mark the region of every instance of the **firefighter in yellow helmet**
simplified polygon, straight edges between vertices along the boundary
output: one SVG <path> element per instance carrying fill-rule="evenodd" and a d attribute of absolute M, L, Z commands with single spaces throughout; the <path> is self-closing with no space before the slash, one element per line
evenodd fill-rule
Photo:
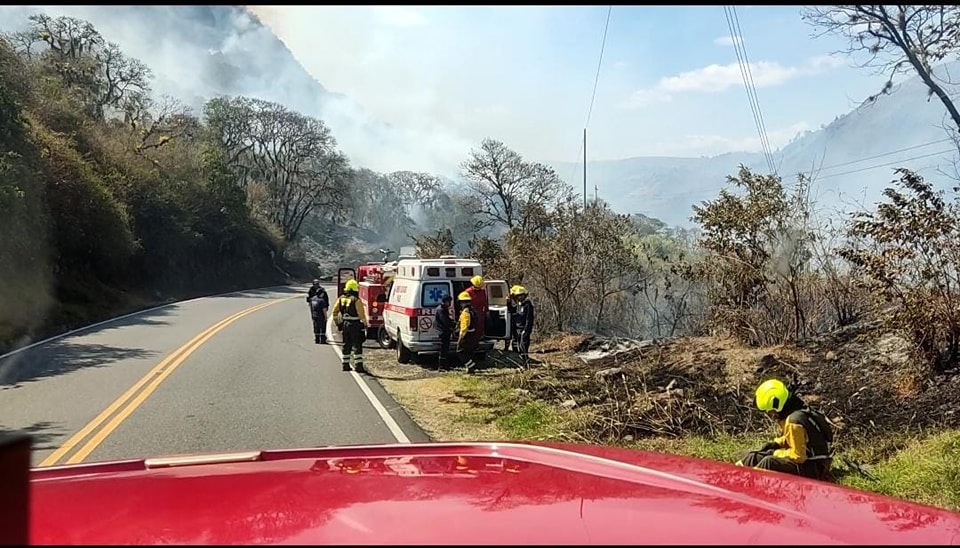
<path fill-rule="evenodd" d="M 474 364 L 473 355 L 477 348 L 480 340 L 480 336 L 477 329 L 478 322 L 478 315 L 472 305 L 471 295 L 466 291 L 459 293 L 457 300 L 461 307 L 461 310 L 458 323 L 458 341 L 457 350 L 458 360 L 466 366 L 467 372 L 470 372 Z"/>
<path fill-rule="evenodd" d="M 365 339 L 366 329 L 366 320 L 364 308 L 358 297 L 359 285 L 354 278 L 345 283 L 343 295 L 335 302 L 332 313 L 338 328 L 342 333 L 343 342 L 342 355 L 342 365 L 343 371 L 351 371 L 351 359 L 352 357 L 353 369 L 359 373 L 366 373 L 363 363 L 362 346 Z"/>
<path fill-rule="evenodd" d="M 485 324 L 487 316 L 488 305 L 488 301 L 483 278 L 479 275 L 471 277 L 471 286 L 466 289 L 466 293 L 470 296 L 471 304 L 477 316 L 477 321 L 475 324 L 478 335 L 478 341 L 483 339 L 485 330 Z"/>
<path fill-rule="evenodd" d="M 523 286 L 518 285 L 511 287 L 511 296 L 515 303 L 514 314 L 512 320 L 514 346 L 514 350 L 521 355 L 522 365 L 524 368 L 529 367 L 529 350 L 534 322 L 535 316 L 533 304 L 528 297 L 527 291 Z"/>
<path fill-rule="evenodd" d="M 815 479 L 830 479 L 831 445 L 833 441 L 833 429 L 822 414 L 809 408 L 800 397 L 792 393 L 781 380 L 772 379 L 764 382 L 757 388 L 755 398 L 757 407 L 779 423 L 781 435 L 757 450 L 745 453 L 737 463 L 738 465 L 798 475 Z"/>
<path fill-rule="evenodd" d="M 508 314 L 511 330 L 511 336 L 505 343 L 505 351 L 518 351 L 519 346 L 518 337 L 519 331 L 516 326 L 517 312 L 516 292 L 522 286 L 514 285 L 509 288 L 509 297 L 507 302 Z"/>

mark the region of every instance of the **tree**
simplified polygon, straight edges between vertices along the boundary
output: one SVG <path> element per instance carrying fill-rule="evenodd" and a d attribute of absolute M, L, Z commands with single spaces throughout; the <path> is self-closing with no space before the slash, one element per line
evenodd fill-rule
<path fill-rule="evenodd" d="M 404 194 L 404 189 L 395 184 L 388 176 L 362 167 L 354 173 L 350 190 L 350 209 L 353 214 L 351 218 L 361 226 L 380 234 L 388 234 L 395 231 L 404 234 L 412 228 L 412 221 L 409 216 L 407 198 Z"/>
<path fill-rule="evenodd" d="M 641 279 L 638 260 L 630 244 L 630 237 L 634 234 L 630 216 L 614 214 L 605 203 L 595 203 L 588 206 L 583 216 L 584 260 L 588 262 L 587 277 L 590 287 L 588 292 L 594 308 L 594 332 L 600 332 L 605 318 L 606 307 L 610 298 L 635 290 Z"/>
<path fill-rule="evenodd" d="M 693 219 L 703 229 L 698 244 L 709 253 L 699 267 L 699 276 L 711 280 L 715 322 L 756 344 L 783 341 L 789 334 L 798 339 L 804 337 L 807 331 L 806 299 L 801 293 L 800 285 L 811 258 L 810 244 L 813 236 L 808 227 L 807 187 L 802 176 L 793 194 L 788 196 L 778 177 L 757 175 L 741 165 L 738 177 L 728 177 L 728 182 L 746 191 L 741 197 L 723 188 L 717 199 L 695 206 Z M 766 321 L 766 327 L 762 329 L 757 325 L 757 321 Z"/>
<path fill-rule="evenodd" d="M 420 205 L 426 207 L 434 207 L 442 194 L 442 181 L 437 177 L 424 172 L 397 171 L 386 175 L 389 181 L 403 198 L 404 206 Z"/>
<path fill-rule="evenodd" d="M 470 252 L 470 240 L 486 237 L 485 223 L 474 214 L 477 209 L 478 199 L 472 194 L 467 194 L 456 188 L 448 188 L 435 195 L 432 203 L 423 209 L 422 221 L 423 227 L 432 227 L 449 228 L 457 244 L 454 249 L 462 253 Z"/>
<path fill-rule="evenodd" d="M 141 111 L 149 99 L 152 70 L 139 60 L 126 56 L 117 44 L 105 41 L 92 24 L 84 20 L 63 16 L 54 18 L 41 14 L 28 17 L 30 23 L 26 29 L 13 34 L 14 41 L 25 54 L 32 55 L 32 46 L 39 42 L 48 46 L 44 56 L 48 67 L 60 76 L 67 85 L 83 92 L 92 114 L 97 120 L 103 120 L 109 108 L 128 113 Z"/>
<path fill-rule="evenodd" d="M 645 234 L 634 239 L 635 249 L 643 276 L 640 281 L 633 313 L 636 331 L 650 334 L 656 337 L 671 337 L 681 332 L 690 333 L 700 332 L 702 315 L 702 282 L 685 275 L 695 258 L 691 258 L 692 242 L 683 235 Z"/>
<path fill-rule="evenodd" d="M 253 211 L 276 225 L 287 242 L 295 242 L 307 216 L 316 209 L 330 211 L 346 206 L 346 186 L 352 175 L 346 157 L 336 149 L 336 141 L 323 121 L 290 110 L 279 104 L 257 99 L 238 97 L 233 99 L 218 98 L 210 101 L 205 110 L 214 135 L 223 149 L 227 163 L 247 190 Z"/>
<path fill-rule="evenodd" d="M 418 257 L 422 259 L 436 259 L 443 255 L 447 255 L 452 254 L 455 243 L 450 229 L 438 229 L 433 235 L 424 235 L 413 238 L 416 248 Z"/>
<path fill-rule="evenodd" d="M 476 199 L 474 212 L 488 225 L 501 225 L 508 230 L 523 225 L 523 207 L 536 206 L 546 209 L 562 201 L 569 188 L 552 169 L 542 164 L 526 162 L 518 153 L 505 146 L 502 142 L 490 139 L 483 139 L 479 150 L 472 150 L 469 158 L 461 167 L 463 176 L 470 192 Z"/>
<path fill-rule="evenodd" d="M 868 287 L 876 297 L 875 304 L 881 317 L 893 328 L 900 330 L 913 340 L 921 356 L 941 369 L 954 366 L 960 357 L 960 233 L 960 201 L 945 201 L 943 192 L 935 190 L 931 184 L 915 173 L 901 168 L 896 171 L 900 177 L 896 188 L 888 188 L 883 192 L 887 200 L 877 206 L 876 211 L 855 213 L 851 218 L 850 233 L 851 241 L 838 251 L 866 275 Z"/>
<path fill-rule="evenodd" d="M 507 236 L 515 262 L 522 261 L 523 280 L 532 282 L 552 308 L 554 329 L 564 331 L 574 318 L 576 297 L 588 277 L 591 266 L 585 258 L 585 238 L 581 220 L 584 210 L 578 200 L 569 200 L 554 209 L 550 217 L 550 227 L 541 235 L 524 235 L 515 230 Z"/>
<path fill-rule="evenodd" d="M 876 100 L 878 95 L 891 92 L 895 75 L 914 70 L 927 87 L 930 95 L 936 95 L 948 112 L 956 128 L 960 130 L 960 113 L 948 93 L 941 84 L 944 76 L 935 74 L 933 65 L 956 55 L 960 49 L 960 7 L 953 5 L 911 5 L 897 6 L 875 5 L 837 5 L 812 7 L 804 10 L 803 18 L 815 27 L 847 38 L 850 44 L 848 52 L 866 52 L 869 57 L 863 66 L 873 66 L 890 77 L 879 93 L 870 97 L 868 101 Z"/>

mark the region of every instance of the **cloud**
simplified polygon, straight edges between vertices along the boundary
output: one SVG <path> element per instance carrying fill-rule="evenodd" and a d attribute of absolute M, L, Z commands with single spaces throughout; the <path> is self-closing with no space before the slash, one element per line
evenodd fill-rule
<path fill-rule="evenodd" d="M 722 47 L 731 47 L 735 44 L 742 44 L 742 38 L 739 37 L 735 38 L 727 35 L 716 38 L 714 41 L 714 44 Z"/>
<path fill-rule="evenodd" d="M 621 106 L 631 109 L 669 101 L 677 94 L 690 93 L 716 93 L 725 91 L 731 87 L 743 85 L 743 77 L 739 63 L 731 63 L 726 65 L 715 64 L 675 75 L 661 78 L 654 87 L 635 91 Z M 760 88 L 776 86 L 798 77 L 817 74 L 829 69 L 842 66 L 843 62 L 839 57 L 827 55 L 810 58 L 804 65 L 795 67 L 784 66 L 776 62 L 762 61 L 749 63 L 750 73 L 755 87 Z"/>

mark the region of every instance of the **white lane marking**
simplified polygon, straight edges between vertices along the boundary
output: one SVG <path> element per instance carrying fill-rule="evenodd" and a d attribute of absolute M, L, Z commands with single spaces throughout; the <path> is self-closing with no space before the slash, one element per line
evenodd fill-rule
<path fill-rule="evenodd" d="M 351 371 L 350 374 L 374 408 L 392 434 L 398 442 L 408 444 L 412 442 L 409 439 L 394 419 L 372 391 L 362 377 L 356 371 Z M 326 335 L 330 346 L 340 358 L 342 364 L 343 353 L 339 345 L 332 344 L 333 338 L 333 333 L 332 328 L 333 322 L 332 316 L 327 318 Z"/>
<path fill-rule="evenodd" d="M 220 294 L 197 297 L 191 299 L 180 301 L 176 301 L 150 308 L 133 312 L 85 326 L 42 340 L 14 350 L 0 356 L 1 360 L 34 347 L 67 337 L 87 330 L 141 314 L 155 311 L 177 305 L 185 304 L 209 298 L 221 297 L 247 291 L 259 291 L 279 288 L 290 287 L 291 286 L 271 286 L 269 287 L 238 290 Z"/>

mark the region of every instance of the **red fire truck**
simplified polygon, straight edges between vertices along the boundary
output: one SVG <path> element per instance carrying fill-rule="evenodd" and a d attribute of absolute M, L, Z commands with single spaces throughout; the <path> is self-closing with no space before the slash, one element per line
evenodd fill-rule
<path fill-rule="evenodd" d="M 346 282 L 351 279 L 357 279 L 359 287 L 359 299 L 364 307 L 367 320 L 367 339 L 375 339 L 382 348 L 389 348 L 390 339 L 383 328 L 383 310 L 389 285 L 392 281 L 394 269 L 394 263 L 371 262 L 361 265 L 356 269 L 345 267 L 338 269 L 337 297 L 341 297 Z"/>

